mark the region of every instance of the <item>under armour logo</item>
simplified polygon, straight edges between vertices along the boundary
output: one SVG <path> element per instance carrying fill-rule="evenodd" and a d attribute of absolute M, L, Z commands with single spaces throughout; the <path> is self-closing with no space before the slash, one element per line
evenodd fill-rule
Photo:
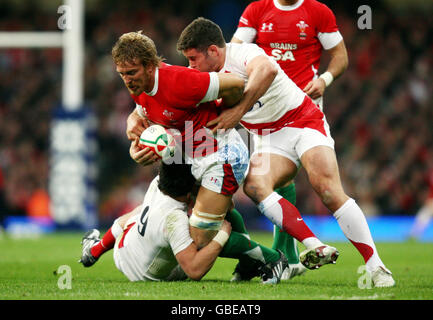
<path fill-rule="evenodd" d="M 273 26 L 273 23 L 268 23 L 270 24 L 264 23 L 263 22 L 261 30 L 264 31 L 274 31 L 272 30 Z"/>

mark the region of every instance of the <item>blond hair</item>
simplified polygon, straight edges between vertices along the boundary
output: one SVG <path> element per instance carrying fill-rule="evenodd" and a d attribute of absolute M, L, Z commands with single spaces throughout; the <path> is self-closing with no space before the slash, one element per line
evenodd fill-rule
<path fill-rule="evenodd" d="M 131 32 L 123 34 L 117 41 L 112 49 L 112 57 L 115 64 L 121 64 L 127 62 L 132 62 L 136 59 L 145 66 L 152 65 L 157 67 L 163 59 L 163 58 L 157 55 L 156 47 L 152 39 L 143 34 L 141 30 L 136 32 Z"/>

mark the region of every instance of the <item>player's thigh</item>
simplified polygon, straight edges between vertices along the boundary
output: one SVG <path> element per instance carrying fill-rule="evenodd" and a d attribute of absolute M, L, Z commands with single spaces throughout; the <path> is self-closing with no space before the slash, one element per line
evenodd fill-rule
<path fill-rule="evenodd" d="M 194 209 L 203 212 L 205 212 L 217 215 L 225 214 L 231 205 L 232 195 L 228 195 L 220 193 L 213 191 L 201 186 L 199 189 L 194 207 Z"/>
<path fill-rule="evenodd" d="M 298 170 L 297 166 L 293 161 L 286 157 L 275 153 L 256 153 L 251 157 L 249 170 L 244 185 L 244 190 L 249 197 L 254 201 L 258 203 L 265 199 L 268 195 L 272 193 L 274 189 L 285 185 L 286 183 L 294 178 Z"/>
<path fill-rule="evenodd" d="M 335 153 L 332 148 L 325 146 L 317 146 L 303 153 L 301 160 L 307 174 L 311 185 L 321 198 L 324 204 L 333 212 L 340 208 L 348 198 L 343 189 L 340 178 L 338 165 Z"/>
<path fill-rule="evenodd" d="M 127 225 L 127 223 L 130 218 L 136 215 L 141 213 L 142 209 L 142 204 L 139 205 L 131 211 L 117 218 L 117 222 L 123 230 Z"/>
<path fill-rule="evenodd" d="M 302 164 L 306 171 L 310 181 L 314 185 L 319 183 L 322 181 L 329 181 L 329 183 L 340 184 L 340 179 L 337 160 L 334 150 L 327 146 L 316 146 L 306 151 L 302 156 L 301 159 Z"/>

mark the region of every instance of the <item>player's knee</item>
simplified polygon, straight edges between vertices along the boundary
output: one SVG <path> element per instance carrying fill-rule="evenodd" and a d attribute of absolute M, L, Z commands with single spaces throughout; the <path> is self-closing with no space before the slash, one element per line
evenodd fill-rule
<path fill-rule="evenodd" d="M 259 203 L 264 200 L 265 196 L 269 193 L 269 188 L 272 193 L 272 189 L 270 189 L 267 185 L 265 181 L 261 181 L 258 179 L 248 179 L 244 182 L 243 189 L 245 194 L 252 200 L 256 203 Z"/>
<path fill-rule="evenodd" d="M 348 198 L 341 187 L 337 184 L 328 182 L 327 180 L 321 180 L 323 181 L 316 182 L 313 186 L 325 206 L 333 212 L 339 208 Z"/>

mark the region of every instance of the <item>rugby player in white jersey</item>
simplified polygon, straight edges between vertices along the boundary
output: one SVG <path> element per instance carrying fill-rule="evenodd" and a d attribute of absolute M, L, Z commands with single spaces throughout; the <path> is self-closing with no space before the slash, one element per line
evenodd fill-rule
<path fill-rule="evenodd" d="M 208 123 L 208 127 L 216 124 L 213 130 L 233 128 L 240 123 L 253 134 L 255 149 L 250 161 L 249 171 L 244 184 L 244 191 L 257 205 L 258 209 L 275 224 L 304 244 L 307 248 L 299 257 L 307 268 L 315 268 L 327 263 L 334 262 L 338 255 L 337 250 L 320 242 L 305 224 L 298 210 L 286 200 L 273 191 L 294 178 L 301 165 L 305 168 L 311 185 L 320 197 L 325 206 L 332 212 L 343 232 L 363 257 L 368 271 L 372 274 L 373 283 L 377 287 L 389 287 L 395 284 L 390 271 L 385 267 L 378 254 L 363 212 L 352 198 L 346 195 L 341 184 L 333 140 L 330 134 L 329 127 L 322 111 L 294 82 L 290 80 L 277 63 L 255 44 L 226 44 L 220 28 L 210 20 L 198 18 L 185 28 L 178 41 L 177 48 L 188 59 L 190 67 L 203 71 L 213 71 L 234 73 L 244 78 L 247 82 L 241 101 L 233 107 L 225 110 L 215 119 Z M 272 169 L 265 174 L 256 169 L 265 167 Z"/>
<path fill-rule="evenodd" d="M 161 163 L 159 174 L 151 183 L 147 191 L 142 204 L 131 212 L 116 219 L 107 235 L 116 237 L 113 257 L 117 268 L 131 281 L 169 281 L 190 279 L 199 280 L 209 271 L 219 254 L 224 257 L 235 258 L 234 249 L 222 251 L 226 243 L 230 241 L 237 243 L 246 237 L 233 230 L 230 223 L 224 220 L 220 229 L 214 238 L 205 246 L 199 250 L 196 244 L 191 237 L 187 211 L 193 204 L 197 187 L 195 178 L 191 175 L 191 165 L 177 164 L 168 165 Z M 240 246 L 236 258 L 252 260 L 258 268 L 257 273 L 261 276 L 263 284 L 273 284 L 278 283 L 282 273 L 287 264 L 285 257 L 275 250 L 269 249 L 250 240 L 250 246 L 247 252 L 242 252 Z M 83 249 L 80 261 L 85 267 L 89 267 L 96 263 L 100 256 L 94 257 L 91 252 L 92 247 L 105 246 L 105 252 L 109 250 L 106 239 L 99 239 L 99 231 L 95 229 L 84 235 L 82 243 Z M 265 257 L 265 251 L 273 252 L 273 257 Z"/>
<path fill-rule="evenodd" d="M 343 38 L 339 30 L 334 13 L 325 4 L 315 0 L 261 0 L 251 2 L 246 8 L 240 17 L 238 27 L 230 42 L 243 43 L 255 43 L 277 62 L 290 79 L 317 103 L 323 112 L 323 95 L 326 88 L 345 71 L 348 65 L 348 57 Z M 298 265 L 298 273 L 284 274 L 283 279 L 289 279 L 294 276 L 301 274 L 306 270 L 299 262 L 299 254 L 296 242 L 293 238 L 274 226 L 274 238 L 273 247 L 283 251 L 291 264 Z M 275 190 L 275 191 L 296 206 L 296 190 L 294 181 L 290 181 L 286 185 Z M 326 67 L 326 71 L 319 75 L 320 64 L 322 55 L 329 58 L 329 62 Z"/>

